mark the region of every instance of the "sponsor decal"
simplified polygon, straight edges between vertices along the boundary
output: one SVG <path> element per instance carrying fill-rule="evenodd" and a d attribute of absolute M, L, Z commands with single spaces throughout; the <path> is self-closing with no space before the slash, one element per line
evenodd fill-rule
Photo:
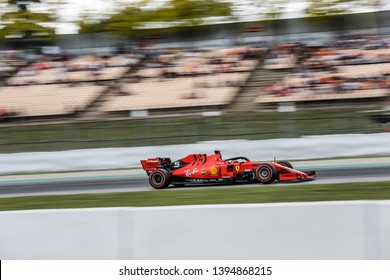
<path fill-rule="evenodd" d="M 218 165 L 222 165 L 226 163 L 223 161 L 219 161 L 215 163 Z"/>
<path fill-rule="evenodd" d="M 210 167 L 209 172 L 211 175 L 215 176 L 219 174 L 219 168 L 215 166 L 211 166 L 213 167 Z"/>
<path fill-rule="evenodd" d="M 245 169 L 245 172 L 251 172 L 253 170 L 249 169 Z"/>
<path fill-rule="evenodd" d="M 148 160 L 149 163 L 159 163 L 159 161 L 157 160 Z"/>
<path fill-rule="evenodd" d="M 203 177 L 206 173 L 206 169 L 202 169 L 201 171 L 201 175 L 203 175 Z"/>
<path fill-rule="evenodd" d="M 185 171 L 185 176 L 188 177 L 193 177 L 191 176 L 195 174 L 200 171 L 196 168 L 191 171 L 192 170 L 185 170 L 184 173 Z"/>
<path fill-rule="evenodd" d="M 240 166 L 236 165 L 238 166 L 235 166 L 235 170 L 238 171 L 240 170 Z"/>
<path fill-rule="evenodd" d="M 190 178 L 192 179 L 187 179 L 184 181 L 189 182 L 217 182 L 220 180 L 218 179 L 194 179 Z"/>

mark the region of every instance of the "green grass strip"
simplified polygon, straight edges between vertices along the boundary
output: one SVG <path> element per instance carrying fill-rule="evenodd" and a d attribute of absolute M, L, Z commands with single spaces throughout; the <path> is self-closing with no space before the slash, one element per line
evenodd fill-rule
<path fill-rule="evenodd" d="M 308 184 L 304 185 L 286 184 L 285 186 L 243 187 L 226 187 L 202 188 L 187 190 L 160 190 L 144 192 L 110 193 L 67 195 L 36 196 L 3 198 L 0 199 L 0 210 L 4 211 L 9 210 L 44 209 L 79 208 L 102 207 L 126 207 L 133 206 L 137 207 L 154 206 L 187 205 L 224 204 L 271 203 L 280 202 L 302 202 L 325 201 L 356 200 L 383 200 L 390 199 L 390 181 L 386 182 L 349 183 L 337 184 L 312 185 Z"/>

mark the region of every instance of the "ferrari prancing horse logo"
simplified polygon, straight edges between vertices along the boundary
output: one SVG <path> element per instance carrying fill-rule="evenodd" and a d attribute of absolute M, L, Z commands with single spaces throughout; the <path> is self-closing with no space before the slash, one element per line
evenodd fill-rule
<path fill-rule="evenodd" d="M 240 166 L 236 165 L 238 166 L 235 166 L 235 170 L 238 171 L 240 170 Z"/>

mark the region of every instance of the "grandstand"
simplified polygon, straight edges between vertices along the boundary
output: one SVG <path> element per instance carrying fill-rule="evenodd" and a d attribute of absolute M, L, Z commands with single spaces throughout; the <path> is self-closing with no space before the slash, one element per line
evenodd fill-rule
<path fill-rule="evenodd" d="M 5 81 L 3 86 L 0 90 L 0 107 L 13 111 L 12 119 L 45 118 L 64 116 L 76 116 L 108 117 L 113 114 L 123 113 L 127 117 L 130 111 L 145 110 L 159 110 L 181 108 L 218 107 L 232 103 L 240 88 L 247 80 L 253 70 L 259 64 L 258 55 L 265 49 L 249 47 L 240 47 L 215 50 L 193 51 L 181 50 L 165 51 L 151 58 L 144 58 L 140 55 L 111 56 L 107 58 L 101 58 L 93 56 L 82 56 L 69 59 L 44 57 L 33 63 L 21 63 Z M 96 107 L 92 105 L 101 102 Z"/>
<path fill-rule="evenodd" d="M 69 50 L 56 54 L 35 53 L 31 54 L 24 50 L 0 51 L 0 149 L 4 152 L 19 152 L 188 143 L 189 142 L 234 139 L 265 139 L 346 132 L 351 133 L 365 133 L 387 131 L 388 125 L 373 122 L 372 114 L 389 104 L 390 41 L 387 36 L 359 36 L 346 37 L 328 42 L 305 42 L 265 44 L 243 40 L 238 44 L 231 44 L 231 40 L 215 46 L 193 45 L 184 47 L 167 43 L 124 48 L 119 52 L 105 48 L 100 53 L 97 49 Z"/>
<path fill-rule="evenodd" d="M 170 108 L 177 108 L 215 106 L 228 104 L 232 102 L 239 90 L 239 86 L 247 80 L 249 72 L 231 73 L 179 78 L 163 80 L 154 80 L 132 84 L 126 83 L 121 88 L 122 96 L 117 96 L 113 97 L 102 106 L 102 110 L 107 112 L 141 110 L 148 110 Z"/>
<path fill-rule="evenodd" d="M 348 44 L 348 40 L 342 40 L 343 44 L 329 45 L 318 45 L 314 48 L 308 48 L 297 45 L 290 53 L 300 53 L 300 63 L 295 65 L 292 71 L 275 83 L 262 87 L 260 93 L 254 101 L 262 107 L 275 108 L 282 104 L 298 104 L 302 107 L 312 106 L 323 107 L 327 105 L 350 105 L 375 103 L 384 104 L 389 97 L 390 75 L 390 40 L 386 37 L 373 37 L 357 41 L 351 39 L 352 44 Z M 279 69 L 288 69 L 292 66 L 286 66 L 285 62 L 281 60 Z"/>
<path fill-rule="evenodd" d="M 258 53 L 265 50 L 247 47 L 238 48 L 195 52 L 183 51 L 178 51 L 163 54 L 143 63 L 144 67 L 138 70 L 133 77 L 138 82 L 124 82 L 121 87 L 119 95 L 110 97 L 101 109 L 105 112 L 126 112 L 137 110 L 174 109 L 201 107 L 216 108 L 232 103 L 235 97 L 239 93 L 241 86 L 245 84 L 251 73 L 258 66 Z"/>
<path fill-rule="evenodd" d="M 334 106 L 349 103 L 383 103 L 389 97 L 390 75 L 390 41 L 388 37 L 368 37 L 359 40 L 345 39 L 330 43 L 313 45 L 301 43 L 283 44 L 268 48 L 248 44 L 243 46 L 202 49 L 162 48 L 152 54 L 136 53 L 104 56 L 86 55 L 67 57 L 49 56 L 41 55 L 33 62 L 21 59 L 14 53 L 7 53 L 2 58 L 3 74 L 3 85 L 0 89 L 0 108 L 2 113 L 0 117 L 15 120 L 38 119 L 55 120 L 61 116 L 86 119 L 106 119 L 113 116 L 128 117 L 133 112 L 142 111 L 149 115 L 164 115 L 180 112 L 198 113 L 206 111 L 245 112 L 275 109 L 284 104 L 297 104 L 302 108 L 313 106 Z"/>
<path fill-rule="evenodd" d="M 118 56 L 106 57 L 86 56 L 70 58 L 41 56 L 35 62 L 31 63 L 21 60 L 11 60 L 13 67 L 12 71 L 6 78 L 0 90 L 0 108 L 13 113 L 6 119 L 46 119 L 64 116 L 70 117 L 84 111 L 109 90 L 111 84 L 116 82 L 131 69 L 131 67 L 138 63 L 140 58 L 132 55 L 126 56 Z M 9 63 L 10 59 L 3 63 Z"/>
<path fill-rule="evenodd" d="M 56 67 L 56 68 L 41 70 L 32 71 L 30 70 L 23 70 L 19 71 L 16 75 L 12 77 L 7 81 L 8 85 L 12 86 L 14 85 L 49 84 L 78 82 L 99 81 L 104 81 L 117 80 L 122 76 L 128 71 L 128 67 L 115 67 L 99 68 L 88 70 L 73 70 L 69 71 L 67 68 L 61 67 Z"/>
<path fill-rule="evenodd" d="M 105 91 L 107 90 L 107 86 L 101 86 L 89 84 L 80 84 L 76 86 L 72 86 L 68 84 L 51 84 L 49 85 L 33 85 L 10 87 L 5 87 L 0 89 L 1 105 L 7 108 L 11 108 L 15 115 L 15 116 L 24 118 L 31 117 L 46 117 L 53 116 L 72 115 L 84 110 Z"/>

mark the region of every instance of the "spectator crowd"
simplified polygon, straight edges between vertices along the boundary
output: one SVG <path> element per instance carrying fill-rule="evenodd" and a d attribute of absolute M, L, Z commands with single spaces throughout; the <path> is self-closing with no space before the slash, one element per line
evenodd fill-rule
<path fill-rule="evenodd" d="M 285 96 L 297 94 L 304 92 L 314 94 L 324 94 L 343 93 L 360 90 L 387 89 L 390 87 L 390 38 L 386 37 L 381 37 L 373 36 L 371 37 L 353 37 L 343 38 L 327 44 L 307 44 L 301 43 L 289 45 L 289 48 L 284 48 L 276 47 L 274 52 L 288 53 L 296 58 L 296 62 L 292 68 L 294 73 L 289 74 L 281 81 L 275 84 L 268 85 L 261 89 L 264 94 L 276 96 Z"/>
<path fill-rule="evenodd" d="M 318 95 L 348 93 L 390 88 L 390 38 L 374 36 L 352 36 L 326 43 L 297 43 L 281 44 L 269 49 L 250 45 L 215 49 L 203 49 L 157 48 L 151 52 L 135 52 L 98 55 L 70 55 L 59 52 L 49 53 L 41 52 L 37 53 L 9 50 L 0 52 L 0 119 L 7 119 L 16 115 L 33 116 L 53 114 L 57 111 L 63 114 L 74 111 L 74 107 L 82 111 L 103 94 L 113 88 L 117 89 L 114 94 L 109 94 L 100 110 L 105 113 L 109 112 L 197 106 L 223 105 L 232 102 L 255 69 L 263 62 L 262 67 L 274 71 L 289 69 L 284 78 L 276 83 L 260 88 L 260 96 L 284 97 L 305 94 L 305 98 L 309 99 Z M 40 93 L 46 102 L 37 101 Z M 73 92 L 75 95 L 70 99 L 65 96 Z M 65 87 L 78 87 L 72 92 Z M 59 98 L 59 91 L 67 94 Z M 51 110 L 46 108 L 55 103 Z M 35 98 L 37 102 L 27 102 Z M 89 93 L 84 96 L 81 92 Z"/>

